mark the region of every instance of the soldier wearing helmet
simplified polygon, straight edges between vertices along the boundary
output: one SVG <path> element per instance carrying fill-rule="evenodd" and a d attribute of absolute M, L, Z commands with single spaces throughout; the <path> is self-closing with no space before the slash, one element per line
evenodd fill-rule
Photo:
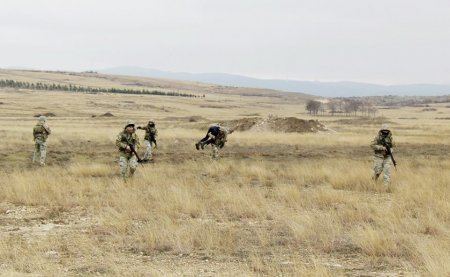
<path fill-rule="evenodd" d="M 33 156 L 32 162 L 34 163 L 39 162 L 40 166 L 45 166 L 47 147 L 47 139 L 50 134 L 51 134 L 51 130 L 49 126 L 47 124 L 47 118 L 44 116 L 40 116 L 36 125 L 34 126 L 33 131 L 33 136 L 35 144 L 35 150 Z"/>
<path fill-rule="evenodd" d="M 383 124 L 377 135 L 372 141 L 371 146 L 374 152 L 374 174 L 372 179 L 376 181 L 383 172 L 384 185 L 387 190 L 389 188 L 390 180 L 391 167 L 392 161 L 391 157 L 388 155 L 386 145 L 390 148 L 392 153 L 395 145 L 392 135 L 392 133 L 389 129 L 389 127 L 387 124 Z"/>
<path fill-rule="evenodd" d="M 152 157 L 152 150 L 153 148 L 157 149 L 157 141 L 156 141 L 158 134 L 154 120 L 149 120 L 147 125 L 145 126 L 138 126 L 137 129 L 145 130 L 144 144 L 145 148 L 145 153 L 143 159 L 144 162 L 148 162 L 153 160 Z"/>
<path fill-rule="evenodd" d="M 140 145 L 139 139 L 135 132 L 135 126 L 134 121 L 128 120 L 123 130 L 118 135 L 116 141 L 116 145 L 119 150 L 119 164 L 122 177 L 126 182 L 128 170 L 128 166 L 130 168 L 129 173 L 129 177 L 133 176 L 137 168 L 138 163 L 136 155 L 132 151 L 131 147 L 133 147 L 136 151 Z"/>

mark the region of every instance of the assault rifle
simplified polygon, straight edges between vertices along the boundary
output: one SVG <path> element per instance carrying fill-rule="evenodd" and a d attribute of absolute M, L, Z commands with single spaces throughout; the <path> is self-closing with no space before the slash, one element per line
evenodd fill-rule
<path fill-rule="evenodd" d="M 391 149 L 385 139 L 383 138 L 381 142 L 382 142 L 382 144 L 386 149 L 386 154 L 389 155 L 391 159 L 396 170 L 397 170 L 396 165 L 397 164 L 393 156 Z"/>
<path fill-rule="evenodd" d="M 137 158 L 139 164 L 140 162 L 142 166 L 142 163 L 144 163 L 144 160 L 141 159 L 138 154 L 133 144 L 128 144 L 128 145 L 130 148 L 131 152 L 135 154 Z"/>

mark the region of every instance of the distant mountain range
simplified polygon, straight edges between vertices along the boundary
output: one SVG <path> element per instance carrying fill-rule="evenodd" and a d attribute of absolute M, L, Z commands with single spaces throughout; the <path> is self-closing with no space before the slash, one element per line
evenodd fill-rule
<path fill-rule="evenodd" d="M 199 73 L 199 74 L 179 72 L 170 72 L 138 67 L 130 67 L 124 66 L 98 70 L 98 72 L 107 74 L 136 76 L 162 78 L 177 80 L 193 81 L 228 86 L 246 87 L 271 89 L 292 92 L 298 92 L 327 97 L 373 96 L 392 95 L 429 96 L 450 95 L 450 85 L 424 84 L 394 85 L 389 86 L 365 83 L 351 82 L 321 82 L 288 80 L 266 79 L 260 79 L 237 75 L 218 73 Z"/>

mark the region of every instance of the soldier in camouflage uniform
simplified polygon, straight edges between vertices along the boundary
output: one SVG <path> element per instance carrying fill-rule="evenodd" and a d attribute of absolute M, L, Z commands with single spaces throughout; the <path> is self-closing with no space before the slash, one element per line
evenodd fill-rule
<path fill-rule="evenodd" d="M 138 125 L 137 129 L 140 129 L 145 130 L 144 144 L 146 148 L 145 147 L 146 150 L 143 159 L 144 162 L 152 161 L 152 149 L 157 147 L 156 141 L 158 134 L 155 124 L 153 120 L 150 120 L 147 125 L 142 127 Z"/>
<path fill-rule="evenodd" d="M 393 141 L 392 133 L 388 128 L 387 124 L 383 124 L 382 128 L 379 131 L 377 136 L 372 140 L 371 147 L 374 151 L 374 174 L 372 179 L 376 181 L 383 172 L 384 184 L 386 188 L 389 186 L 390 180 L 390 174 L 392 161 L 390 156 L 387 154 L 385 144 L 390 147 L 392 152 L 395 146 L 394 139 Z"/>
<path fill-rule="evenodd" d="M 130 145 L 132 145 L 136 151 L 139 146 L 140 146 L 139 139 L 135 131 L 135 125 L 133 121 L 128 120 L 124 130 L 119 133 L 116 140 L 116 145 L 119 149 L 119 164 L 121 172 L 122 177 L 126 182 L 127 176 L 128 166 L 130 169 L 130 177 L 133 176 L 137 168 L 138 163 L 136 155 L 131 151 Z"/>
<path fill-rule="evenodd" d="M 209 127 L 207 134 L 203 139 L 196 143 L 196 149 L 199 150 L 199 148 L 204 149 L 204 146 L 210 144 L 212 145 L 212 159 L 217 160 L 219 157 L 219 149 L 223 148 L 226 142 L 227 142 L 227 135 L 233 133 L 234 130 L 221 126 L 217 124 L 214 124 Z"/>
<path fill-rule="evenodd" d="M 33 157 L 32 162 L 35 163 L 38 161 L 41 166 L 45 165 L 47 145 L 47 139 L 50 134 L 51 134 L 51 130 L 47 124 L 47 120 L 45 116 L 40 116 L 38 120 L 38 123 L 34 126 L 33 131 L 33 135 L 35 143 L 35 149 Z"/>

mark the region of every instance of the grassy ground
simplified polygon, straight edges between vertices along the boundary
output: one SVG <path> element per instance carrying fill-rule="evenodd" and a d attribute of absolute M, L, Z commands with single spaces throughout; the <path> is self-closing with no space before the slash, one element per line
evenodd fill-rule
<path fill-rule="evenodd" d="M 363 120 L 352 118 L 318 117 L 335 132 L 312 134 L 285 134 L 270 132 L 234 132 L 221 153 L 222 159 L 216 163 L 210 160 L 210 150 L 196 151 L 193 143 L 205 134 L 202 128 L 212 121 L 239 118 L 251 114 L 307 117 L 301 102 L 295 103 L 255 96 L 251 97 L 207 95 L 206 99 L 187 99 L 147 96 L 91 95 L 0 90 L 0 133 L 3 138 L 0 154 L 0 271 L 4 276 L 93 275 L 165 276 L 171 275 L 206 276 L 226 275 L 375 276 L 448 276 L 450 272 L 450 175 L 449 146 L 450 124 L 444 118 L 450 116 L 450 109 L 443 105 L 434 105 L 437 111 L 425 112 L 418 108 L 383 110 L 380 114 L 388 119 Z M 124 184 L 120 178 L 114 141 L 128 117 L 144 124 L 150 117 L 156 120 L 160 135 L 154 163 L 139 167 L 135 178 Z M 370 180 L 372 164 L 369 143 L 378 130 L 380 121 L 389 121 L 397 143 L 396 156 L 399 170 L 393 172 L 392 193 L 383 192 L 382 183 L 375 184 Z M 33 149 L 31 131 L 36 121 L 33 115 L 45 112 L 56 113 L 48 122 L 54 132 L 49 139 L 48 167 L 34 167 L 30 162 Z M 110 111 L 115 117 L 98 117 Z M 192 115 L 203 117 L 191 122 Z M 210 108 L 211 103 L 225 108 Z"/>

